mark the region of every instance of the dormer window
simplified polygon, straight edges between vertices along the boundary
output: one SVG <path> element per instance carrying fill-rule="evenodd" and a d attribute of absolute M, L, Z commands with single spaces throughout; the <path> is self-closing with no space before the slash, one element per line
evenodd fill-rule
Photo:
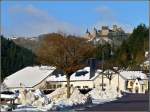
<path fill-rule="evenodd" d="M 87 75 L 88 71 L 79 71 L 81 72 L 76 72 L 75 76 L 85 76 L 86 73 Z"/>
<path fill-rule="evenodd" d="M 139 77 L 136 78 L 139 80 L 141 80 L 141 78 Z"/>

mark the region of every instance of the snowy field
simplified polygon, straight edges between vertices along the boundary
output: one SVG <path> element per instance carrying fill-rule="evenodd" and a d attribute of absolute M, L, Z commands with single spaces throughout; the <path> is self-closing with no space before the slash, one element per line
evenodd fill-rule
<path fill-rule="evenodd" d="M 104 92 L 99 86 L 99 88 L 95 88 L 86 94 L 85 95 L 80 93 L 80 91 L 76 88 L 71 88 L 71 95 L 69 99 L 67 99 L 66 88 L 59 88 L 57 89 L 53 92 L 47 95 L 43 94 L 38 88 L 36 91 L 27 91 L 23 89 L 21 90 L 19 95 L 17 99 L 16 98 L 15 103 L 20 104 L 16 106 L 16 108 L 12 111 L 22 111 L 20 112 L 27 111 L 42 111 L 59 110 L 63 110 L 68 109 L 66 110 L 72 109 L 72 110 L 76 107 L 78 107 L 78 109 L 82 108 L 87 105 L 90 106 L 103 103 L 108 102 L 115 100 L 119 97 L 121 97 L 123 96 L 111 87 L 107 87 Z M 1 111 L 6 111 L 9 107 L 7 106 L 1 106 Z"/>

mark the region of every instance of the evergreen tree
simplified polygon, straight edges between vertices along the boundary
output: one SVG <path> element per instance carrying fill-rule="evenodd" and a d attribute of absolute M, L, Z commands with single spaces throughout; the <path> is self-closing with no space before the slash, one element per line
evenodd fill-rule
<path fill-rule="evenodd" d="M 36 64 L 36 56 L 32 53 L 33 52 L 25 48 L 19 46 L 15 44 L 12 40 L 4 38 L 5 37 L 1 36 L 1 76 L 2 80 L 9 75 L 10 75 L 15 72 L 27 66 L 32 66 L 30 65 Z"/>

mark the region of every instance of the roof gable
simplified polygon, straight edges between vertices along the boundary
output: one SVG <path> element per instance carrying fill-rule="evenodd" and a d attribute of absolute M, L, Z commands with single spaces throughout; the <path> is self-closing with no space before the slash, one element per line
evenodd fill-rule
<path fill-rule="evenodd" d="M 52 73 L 55 69 L 55 67 L 45 66 L 35 66 L 33 67 L 26 67 L 23 69 L 5 78 L 4 83 L 5 83 L 7 87 L 18 87 L 22 86 L 27 87 L 32 87 L 39 83 L 40 82 Z"/>
<path fill-rule="evenodd" d="M 127 80 L 131 79 L 135 79 L 134 80 L 138 78 L 142 79 L 140 80 L 145 80 L 146 79 L 147 81 L 148 77 L 146 76 L 147 75 L 141 72 L 143 71 L 121 71 L 119 75 L 123 77 L 123 78 Z"/>

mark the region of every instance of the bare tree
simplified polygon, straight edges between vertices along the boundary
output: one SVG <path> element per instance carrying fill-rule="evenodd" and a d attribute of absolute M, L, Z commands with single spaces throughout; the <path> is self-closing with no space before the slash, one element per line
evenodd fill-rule
<path fill-rule="evenodd" d="M 111 85 L 111 81 L 113 77 L 113 75 L 115 72 L 109 69 L 104 71 L 105 76 L 109 79 L 109 85 Z"/>
<path fill-rule="evenodd" d="M 50 65 L 55 66 L 60 69 L 61 69 L 65 72 L 67 81 L 67 98 L 71 97 L 70 96 L 70 78 L 71 74 L 72 74 L 79 69 L 85 66 L 84 65 L 85 60 L 93 55 L 94 47 L 86 42 L 85 40 L 81 38 L 77 38 L 73 36 L 69 36 L 65 37 L 61 35 L 57 34 L 54 34 L 49 37 L 45 38 L 41 47 L 38 51 L 38 56 L 40 63 Z"/>

